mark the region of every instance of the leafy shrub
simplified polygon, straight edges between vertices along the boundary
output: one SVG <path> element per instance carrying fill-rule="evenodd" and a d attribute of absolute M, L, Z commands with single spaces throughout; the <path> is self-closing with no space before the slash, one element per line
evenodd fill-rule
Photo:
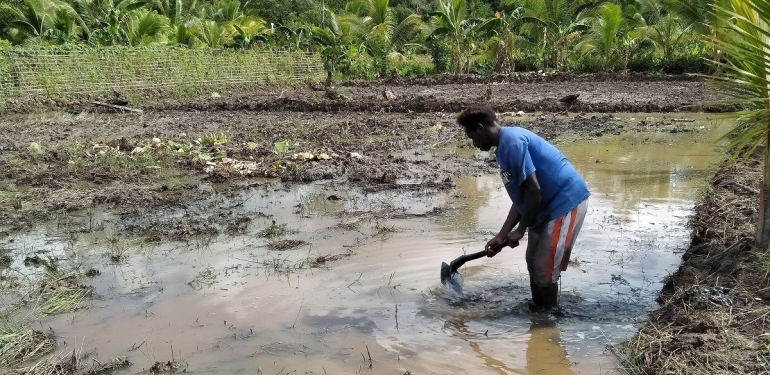
<path fill-rule="evenodd" d="M 377 78 L 378 74 L 377 67 L 373 58 L 369 54 L 358 52 L 349 53 L 350 59 L 349 58 L 350 64 L 341 72 L 354 79 L 365 79 L 369 80 Z"/>
<path fill-rule="evenodd" d="M 669 57 L 665 55 L 660 62 L 660 69 L 663 73 L 668 74 L 699 73 L 710 73 L 712 70 L 712 65 L 706 59 L 703 46 L 699 45 L 693 45 L 688 48 L 682 53 L 675 54 Z"/>
<path fill-rule="evenodd" d="M 423 55 L 417 55 L 405 56 L 401 55 L 403 58 L 391 59 L 390 62 L 391 67 L 397 71 L 398 75 L 403 77 L 414 76 L 422 76 L 430 74 L 434 71 L 434 66 L 429 56 Z"/>
<path fill-rule="evenodd" d="M 536 55 L 532 54 L 528 54 L 516 57 L 515 62 L 515 71 L 522 72 L 528 72 L 535 71 L 539 70 L 540 63 L 539 62 Z"/>
<path fill-rule="evenodd" d="M 451 48 L 447 42 L 441 38 L 435 37 L 431 37 L 426 41 L 426 45 L 430 54 L 433 64 L 435 73 L 444 73 L 450 70 Z"/>
<path fill-rule="evenodd" d="M 635 54 L 630 57 L 627 66 L 627 70 L 634 72 L 648 72 L 657 71 L 659 63 L 657 58 L 652 51 L 640 54 Z"/>
<path fill-rule="evenodd" d="M 494 63 L 485 58 L 481 58 L 477 57 L 472 60 L 470 68 L 471 73 L 479 75 L 492 75 L 495 71 L 495 67 Z"/>

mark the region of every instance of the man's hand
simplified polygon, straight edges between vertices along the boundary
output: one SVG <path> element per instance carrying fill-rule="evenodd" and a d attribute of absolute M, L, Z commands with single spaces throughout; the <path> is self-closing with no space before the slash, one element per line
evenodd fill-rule
<path fill-rule="evenodd" d="M 522 237 L 520 236 L 515 240 L 511 240 L 513 232 L 512 232 L 505 236 L 496 236 L 487 242 L 485 248 L 488 257 L 493 257 L 499 253 L 505 246 L 515 247 L 519 245 L 518 240 Z"/>

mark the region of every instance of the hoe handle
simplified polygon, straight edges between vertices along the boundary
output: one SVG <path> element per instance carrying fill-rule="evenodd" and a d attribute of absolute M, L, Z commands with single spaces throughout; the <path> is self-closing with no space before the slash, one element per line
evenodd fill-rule
<path fill-rule="evenodd" d="M 464 255 L 457 258 L 450 263 L 450 274 L 456 273 L 458 269 L 468 261 L 475 260 L 487 256 L 487 250 L 483 250 L 478 252 Z M 505 243 L 492 248 L 493 250 L 498 251 L 505 247 Z M 518 246 L 517 242 L 513 247 Z"/>

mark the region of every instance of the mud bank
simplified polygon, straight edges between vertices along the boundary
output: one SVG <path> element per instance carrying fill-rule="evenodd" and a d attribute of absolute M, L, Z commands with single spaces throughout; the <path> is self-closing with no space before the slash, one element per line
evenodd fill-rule
<path fill-rule="evenodd" d="M 557 75 L 496 76 L 488 77 L 462 76 L 436 76 L 404 80 L 398 79 L 347 83 L 328 89 L 319 83 L 305 82 L 277 85 L 242 85 L 219 89 L 199 90 L 182 98 L 164 89 L 119 93 L 119 104 L 154 112 L 172 110 L 195 111 L 256 111 L 417 113 L 458 111 L 470 102 L 484 101 L 499 111 L 594 112 L 664 112 L 687 111 L 722 112 L 735 110 L 733 107 L 712 104 L 721 97 L 707 80 L 690 76 L 608 75 Z M 30 113 L 46 109 L 64 110 L 74 114 L 88 111 L 121 112 L 113 109 L 93 106 L 92 101 L 114 102 L 117 98 L 111 95 L 74 95 L 63 98 L 45 97 L 9 100 L 3 105 L 7 113 Z M 571 100 L 560 100 L 570 96 L 577 96 Z"/>
<path fill-rule="evenodd" d="M 636 374 L 767 374 L 770 370 L 770 329 L 770 289 L 768 285 L 768 257 L 753 246 L 753 237 L 758 216 L 760 186 L 762 175 L 762 162 L 758 154 L 744 165 L 737 166 L 729 162 L 723 163 L 710 181 L 710 188 L 706 191 L 691 220 L 691 244 L 682 257 L 683 262 L 677 272 L 667 279 L 658 299 L 662 307 L 651 314 L 649 322 L 641 328 L 637 335 L 621 346 L 622 358 L 626 359 L 630 372 Z"/>

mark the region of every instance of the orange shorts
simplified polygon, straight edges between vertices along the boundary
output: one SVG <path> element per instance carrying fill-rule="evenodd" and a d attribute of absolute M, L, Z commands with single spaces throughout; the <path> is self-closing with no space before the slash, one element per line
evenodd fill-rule
<path fill-rule="evenodd" d="M 527 266 L 532 284 L 540 287 L 544 287 L 557 282 L 561 272 L 567 269 L 571 251 L 582 225 L 587 209 L 587 199 L 568 213 L 536 228 L 529 228 L 528 233 L 528 245 L 526 253 Z"/>

